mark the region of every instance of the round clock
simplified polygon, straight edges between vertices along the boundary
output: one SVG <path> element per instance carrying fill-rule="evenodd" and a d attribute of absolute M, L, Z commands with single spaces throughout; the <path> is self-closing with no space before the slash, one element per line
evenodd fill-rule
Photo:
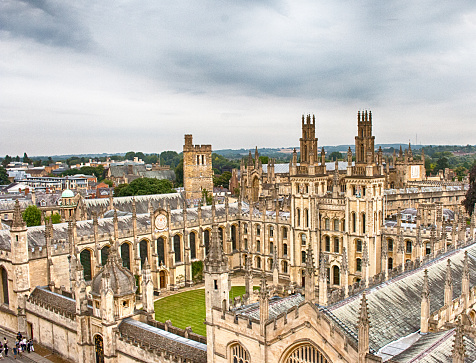
<path fill-rule="evenodd" d="M 155 221 L 155 225 L 158 230 L 162 230 L 166 228 L 167 226 L 167 218 L 165 215 L 161 214 L 160 214 L 156 217 Z"/>

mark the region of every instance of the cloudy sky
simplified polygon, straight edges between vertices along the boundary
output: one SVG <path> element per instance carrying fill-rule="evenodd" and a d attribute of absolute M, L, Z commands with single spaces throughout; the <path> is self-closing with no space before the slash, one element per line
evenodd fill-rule
<path fill-rule="evenodd" d="M 0 155 L 13 154 L 45 155 L 71 153 L 181 150 L 184 133 L 193 133 L 195 143 L 212 144 L 214 149 L 293 146 L 299 143 L 301 114 L 316 114 L 319 145 L 352 144 L 356 129 L 356 112 L 362 109 L 372 110 L 377 143 L 409 142 L 427 144 L 476 144 L 476 1 L 399 0 L 377 1 L 260 1 L 256 0 L 172 1 L 143 0 L 139 1 L 0 0 Z"/>

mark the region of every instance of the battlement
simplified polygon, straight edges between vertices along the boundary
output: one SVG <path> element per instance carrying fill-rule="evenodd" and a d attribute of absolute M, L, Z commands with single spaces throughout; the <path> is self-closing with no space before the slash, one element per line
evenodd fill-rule
<path fill-rule="evenodd" d="M 364 123 L 372 123 L 372 115 L 371 111 L 370 111 L 364 110 L 366 111 L 358 111 L 357 116 L 358 122 L 359 124 Z"/>

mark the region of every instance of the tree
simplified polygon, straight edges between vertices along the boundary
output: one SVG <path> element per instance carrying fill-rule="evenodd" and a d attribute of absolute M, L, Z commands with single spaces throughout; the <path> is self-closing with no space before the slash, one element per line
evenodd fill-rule
<path fill-rule="evenodd" d="M 232 173 L 228 171 L 226 171 L 221 175 L 216 176 L 213 178 L 214 186 L 217 186 L 228 187 L 230 179 L 231 179 Z"/>
<path fill-rule="evenodd" d="M 329 156 L 329 159 L 332 161 L 340 160 L 343 159 L 342 154 L 340 152 L 336 151 L 332 152 Z"/>
<path fill-rule="evenodd" d="M 437 160 L 436 166 L 434 170 L 435 171 L 443 170 L 443 171 L 447 168 L 449 168 L 449 162 L 447 157 L 443 156 Z"/>
<path fill-rule="evenodd" d="M 33 205 L 29 205 L 22 214 L 23 219 L 26 223 L 28 227 L 41 225 L 41 212 L 37 206 Z"/>
<path fill-rule="evenodd" d="M 50 218 L 50 216 L 45 217 L 45 219 L 49 221 L 51 217 L 52 224 L 56 224 L 61 223 L 61 216 L 57 213 L 56 212 L 52 214 Z"/>
<path fill-rule="evenodd" d="M 110 187 L 113 187 L 113 181 L 106 179 L 102 181 L 102 182 L 106 184 Z"/>
<path fill-rule="evenodd" d="M 2 167 L 0 167 L 0 185 L 5 185 L 10 184 L 10 180 L 9 182 L 7 171 Z"/>
<path fill-rule="evenodd" d="M 184 179 L 183 174 L 183 158 L 179 163 L 175 169 L 176 183 L 177 186 L 183 186 Z"/>
<path fill-rule="evenodd" d="M 207 205 L 211 205 L 213 202 L 213 194 L 208 192 L 206 189 L 203 189 L 202 192 L 202 200 L 204 200 L 205 201 Z"/>
<path fill-rule="evenodd" d="M 6 155 L 2 162 L 2 166 L 5 167 L 12 162 L 12 160 L 11 156 L 7 155 Z"/>
<path fill-rule="evenodd" d="M 472 168 L 470 172 L 469 181 L 469 188 L 466 194 L 466 198 L 465 199 L 462 203 L 466 210 L 468 214 L 472 215 L 474 211 L 476 202 L 476 163 L 475 163 Z"/>
<path fill-rule="evenodd" d="M 172 193 L 176 192 L 173 188 L 172 182 L 166 179 L 161 180 L 152 178 L 139 178 L 134 180 L 128 184 L 122 184 L 115 188 L 114 195 L 118 197 L 125 196 L 144 195 L 159 194 Z"/>
<path fill-rule="evenodd" d="M 23 163 L 28 163 L 28 164 L 32 163 L 33 160 L 29 158 L 26 152 L 25 151 L 23 158 Z"/>

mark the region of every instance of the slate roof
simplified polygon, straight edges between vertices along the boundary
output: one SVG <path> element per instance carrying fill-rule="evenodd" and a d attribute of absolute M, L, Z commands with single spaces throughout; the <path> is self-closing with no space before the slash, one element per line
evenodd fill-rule
<path fill-rule="evenodd" d="M 444 290 L 447 259 L 450 258 L 452 263 L 453 297 L 461 295 L 461 285 L 464 251 L 468 250 L 470 271 L 474 271 L 476 267 L 476 244 L 465 249 L 454 251 L 431 262 L 418 269 L 414 270 L 367 290 L 367 298 L 371 325 L 370 334 L 370 346 L 376 351 L 396 340 L 420 330 L 421 297 L 424 269 L 428 269 L 430 293 L 430 313 L 434 312 L 444 305 Z M 357 294 L 345 300 L 328 307 L 329 311 L 357 335 L 357 321 L 359 314 L 361 294 Z M 470 286 L 476 286 L 476 274 L 472 273 L 470 277 Z"/>
<path fill-rule="evenodd" d="M 71 316 L 76 313 L 76 303 L 74 299 L 67 297 L 51 291 L 46 287 L 36 287 L 32 292 L 28 298 L 29 301 L 37 304 L 39 303 L 53 309 L 58 310 L 63 313 Z"/>
<path fill-rule="evenodd" d="M 11 239 L 10 230 L 6 229 L 2 229 L 1 231 L 0 229 L 0 250 L 5 251 L 11 251 Z"/>
<path fill-rule="evenodd" d="M 277 297 L 270 298 L 269 307 L 269 318 L 272 319 L 289 310 L 294 307 L 300 305 L 304 301 L 304 297 L 300 293 L 283 298 Z M 259 320 L 260 312 L 259 306 L 259 302 L 235 309 L 236 314 L 248 317 Z"/>
<path fill-rule="evenodd" d="M 165 350 L 174 354 L 176 354 L 188 360 L 196 362 L 207 362 L 207 348 L 206 344 L 200 343 L 180 336 L 138 321 L 129 318 L 123 320 L 119 326 L 119 331 L 122 336 L 133 339 L 153 348 L 151 349 Z"/>
<path fill-rule="evenodd" d="M 450 330 L 424 335 L 418 335 L 419 339 L 412 345 L 401 353 L 393 357 L 392 361 L 403 363 L 417 362 L 422 363 L 435 363 L 452 362 L 452 349 L 454 341 L 455 329 Z M 476 355 L 476 346 L 472 340 L 465 337 L 464 342 L 466 350 L 466 357 L 465 362 L 469 363 L 474 362 Z"/>

